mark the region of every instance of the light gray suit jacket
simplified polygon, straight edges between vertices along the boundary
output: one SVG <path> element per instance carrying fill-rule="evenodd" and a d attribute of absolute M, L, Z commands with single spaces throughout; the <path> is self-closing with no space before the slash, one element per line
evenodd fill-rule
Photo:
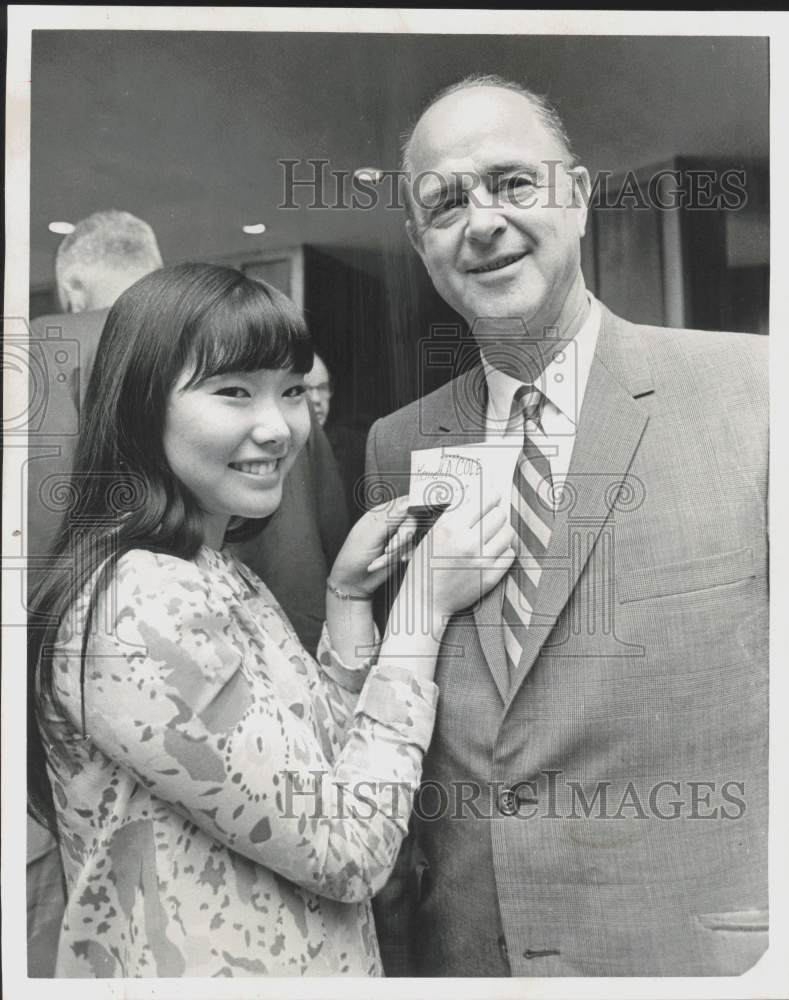
<path fill-rule="evenodd" d="M 634 326 L 603 309 L 602 326 L 581 412 L 565 498 L 557 515 L 521 670 L 509 683 L 501 625 L 502 583 L 473 608 L 454 617 L 445 635 L 436 678 L 440 691 L 437 725 L 422 777 L 425 799 L 415 822 L 419 847 L 404 853 L 401 867 L 376 909 L 388 974 L 435 975 L 736 975 L 751 966 L 767 946 L 767 388 L 766 341 L 756 336 Z M 477 368 L 372 426 L 368 442 L 368 474 L 398 493 L 406 492 L 411 450 L 482 440 L 484 433 L 484 381 Z"/>

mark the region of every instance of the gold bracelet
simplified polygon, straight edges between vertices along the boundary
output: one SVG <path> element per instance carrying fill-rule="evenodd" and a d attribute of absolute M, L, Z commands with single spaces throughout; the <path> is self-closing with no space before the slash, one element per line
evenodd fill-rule
<path fill-rule="evenodd" d="M 343 591 L 334 586 L 328 578 L 326 584 L 327 589 L 335 596 L 339 599 L 344 601 L 346 600 L 367 602 L 372 601 L 372 596 L 362 596 Z"/>

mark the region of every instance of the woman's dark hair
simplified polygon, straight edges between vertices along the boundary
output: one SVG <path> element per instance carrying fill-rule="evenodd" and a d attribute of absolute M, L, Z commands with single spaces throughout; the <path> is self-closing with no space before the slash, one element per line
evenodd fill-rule
<path fill-rule="evenodd" d="M 170 470 L 162 444 L 168 395 L 185 369 L 191 373 L 188 386 L 220 373 L 286 368 L 305 374 L 313 364 L 313 348 L 304 322 L 295 305 L 281 292 L 230 267 L 190 263 L 162 268 L 143 277 L 122 294 L 110 310 L 100 340 L 83 408 L 73 471 L 58 498 L 68 506 L 51 553 L 53 568 L 32 597 L 28 633 L 28 798 L 30 814 L 56 833 L 54 808 L 46 764 L 57 752 L 59 738 L 48 718 L 57 702 L 52 673 L 52 656 L 61 619 L 95 576 L 83 633 L 82 670 L 97 596 L 110 580 L 117 560 L 131 549 L 142 548 L 191 559 L 202 544 L 202 516 L 195 498 Z M 249 538 L 260 530 L 265 520 L 232 519 L 225 539 L 231 541 Z"/>

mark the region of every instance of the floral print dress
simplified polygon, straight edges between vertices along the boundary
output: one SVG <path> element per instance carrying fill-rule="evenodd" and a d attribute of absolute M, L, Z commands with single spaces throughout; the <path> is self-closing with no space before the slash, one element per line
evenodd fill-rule
<path fill-rule="evenodd" d="M 52 716 L 64 738 L 50 767 L 69 894 L 60 936 L 56 975 L 81 977 L 196 976 L 378 975 L 382 973 L 369 899 L 385 884 L 401 844 L 435 718 L 436 686 L 391 663 L 348 670 L 332 650 L 324 630 L 316 662 L 307 654 L 264 583 L 231 556 L 203 547 L 192 561 L 136 549 L 120 558 L 111 586 L 99 601 L 87 650 L 84 678 L 84 734 L 80 693 L 80 656 L 86 601 L 84 595 L 61 626 L 53 664 L 61 714 Z"/>

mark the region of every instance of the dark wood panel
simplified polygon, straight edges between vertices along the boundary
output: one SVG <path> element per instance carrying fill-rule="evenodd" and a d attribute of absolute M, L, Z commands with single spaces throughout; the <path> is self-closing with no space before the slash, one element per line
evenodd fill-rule
<path fill-rule="evenodd" d="M 660 211 L 651 209 L 620 208 L 602 208 L 594 213 L 597 286 L 597 296 L 615 313 L 639 323 L 661 325 L 665 322 L 661 225 Z"/>

